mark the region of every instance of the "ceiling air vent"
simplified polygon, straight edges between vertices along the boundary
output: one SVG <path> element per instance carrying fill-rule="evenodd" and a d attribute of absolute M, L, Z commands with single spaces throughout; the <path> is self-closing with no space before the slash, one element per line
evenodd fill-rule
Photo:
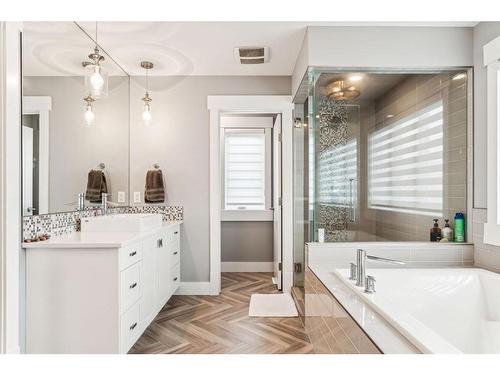
<path fill-rule="evenodd" d="M 268 62 L 269 58 L 269 47 L 236 47 L 234 50 L 234 55 L 236 60 L 241 64 L 260 64 Z"/>

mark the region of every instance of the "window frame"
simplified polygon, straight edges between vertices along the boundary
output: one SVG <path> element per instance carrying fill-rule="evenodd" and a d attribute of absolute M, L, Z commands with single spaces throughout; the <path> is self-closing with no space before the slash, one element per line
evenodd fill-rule
<path fill-rule="evenodd" d="M 500 246 L 500 192 L 497 190 L 500 186 L 500 162 L 499 158 L 500 154 L 500 132 L 498 128 L 500 125 L 500 36 L 483 46 L 484 64 L 487 70 L 487 177 L 487 221 L 484 225 L 484 243 L 497 246 Z"/>
<path fill-rule="evenodd" d="M 221 221 L 273 221 L 274 215 L 272 203 L 272 135 L 274 120 L 268 123 L 260 122 L 256 121 L 252 123 L 251 119 L 257 118 L 253 116 L 248 116 L 249 121 L 245 121 L 237 125 L 233 125 L 230 121 L 221 121 L 220 130 L 220 149 L 221 171 Z M 254 130 L 264 130 L 265 138 L 265 208 L 262 210 L 252 210 L 248 209 L 236 210 L 230 210 L 226 209 L 226 179 L 225 146 L 225 136 L 226 130 L 246 132 Z"/>

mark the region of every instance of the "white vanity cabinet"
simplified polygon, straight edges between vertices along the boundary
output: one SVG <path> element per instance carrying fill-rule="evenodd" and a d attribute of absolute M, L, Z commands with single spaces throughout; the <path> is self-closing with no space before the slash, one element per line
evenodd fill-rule
<path fill-rule="evenodd" d="M 26 353 L 126 353 L 132 346 L 179 287 L 180 279 L 180 223 L 167 223 L 157 230 L 145 233 L 78 233 L 40 243 L 26 244 Z"/>

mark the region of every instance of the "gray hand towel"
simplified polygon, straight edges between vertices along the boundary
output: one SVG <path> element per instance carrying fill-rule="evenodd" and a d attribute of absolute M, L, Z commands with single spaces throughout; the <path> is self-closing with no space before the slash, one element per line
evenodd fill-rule
<path fill-rule="evenodd" d="M 156 170 L 149 170 L 146 175 L 145 194 L 145 202 L 150 203 L 157 203 L 165 201 L 165 191 L 162 172 L 159 168 Z"/>
<path fill-rule="evenodd" d="M 88 178 L 86 194 L 86 199 L 93 203 L 102 203 L 102 193 L 107 193 L 107 185 L 106 178 L 102 170 L 91 170 L 88 174 Z"/>

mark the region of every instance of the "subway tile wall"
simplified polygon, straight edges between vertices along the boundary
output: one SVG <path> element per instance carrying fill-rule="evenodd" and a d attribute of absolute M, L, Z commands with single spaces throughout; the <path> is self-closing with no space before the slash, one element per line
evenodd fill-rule
<path fill-rule="evenodd" d="M 471 190 L 472 180 L 467 176 L 468 132 L 467 121 L 468 117 L 467 90 L 467 79 L 453 80 L 454 73 L 444 73 L 442 74 L 431 74 L 412 75 L 386 93 L 371 106 L 367 105 L 362 106 L 360 142 L 361 150 L 366 149 L 366 139 L 369 132 L 383 127 L 396 119 L 405 117 L 440 98 L 443 100 L 444 140 L 443 217 L 440 221 L 440 227 L 444 226 L 444 218 L 450 219 L 451 224 L 456 212 L 463 212 L 467 214 L 467 192 Z M 356 232 L 356 236 L 349 240 L 367 240 L 374 239 L 392 241 L 427 241 L 429 237 L 429 230 L 433 223 L 432 217 L 420 215 L 368 209 L 366 200 L 367 190 L 367 176 L 366 155 L 360 155 L 359 172 L 360 176 L 360 215 L 359 222 L 355 225 L 351 225 L 349 229 Z M 387 114 L 395 116 L 388 119 Z"/>

